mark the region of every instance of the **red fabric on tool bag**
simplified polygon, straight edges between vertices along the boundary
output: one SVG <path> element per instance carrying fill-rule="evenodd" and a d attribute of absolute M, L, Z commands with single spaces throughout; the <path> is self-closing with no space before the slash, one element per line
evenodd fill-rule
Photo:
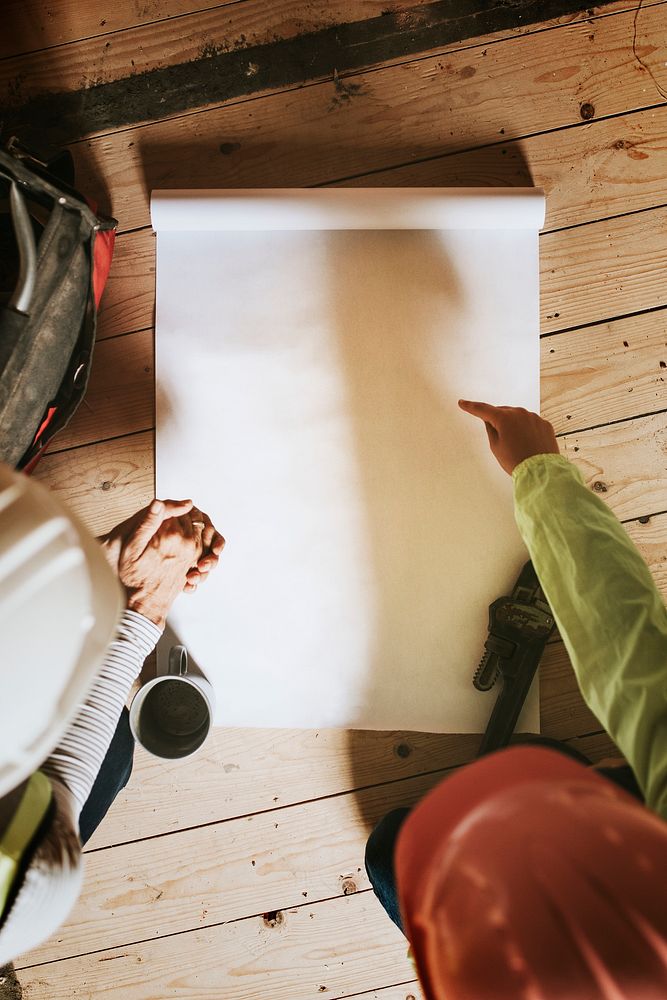
<path fill-rule="evenodd" d="M 103 232 L 98 232 L 95 237 L 94 250 L 93 289 L 96 307 L 99 308 L 100 300 L 106 284 L 112 261 L 116 234 L 114 229 Z"/>
<path fill-rule="evenodd" d="M 93 250 L 93 270 L 92 279 L 95 307 L 99 308 L 100 301 L 109 275 L 115 243 L 115 230 L 97 232 L 94 237 Z M 37 431 L 33 440 L 32 447 L 36 447 L 56 416 L 57 407 L 50 405 L 43 420 Z M 36 452 L 22 470 L 27 474 L 31 474 L 50 443 L 50 437 Z M 86 199 L 94 211 L 96 211 L 96 204 Z"/>

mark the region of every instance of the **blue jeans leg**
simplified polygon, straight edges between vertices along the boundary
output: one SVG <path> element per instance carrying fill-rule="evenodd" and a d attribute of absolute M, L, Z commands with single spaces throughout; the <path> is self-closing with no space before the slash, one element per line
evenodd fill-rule
<path fill-rule="evenodd" d="M 366 870 L 376 896 L 393 922 L 403 931 L 399 907 L 393 861 L 395 846 L 400 829 L 410 811 L 408 808 L 399 808 L 387 814 L 377 825 L 372 832 L 367 842 L 365 856 Z"/>
<path fill-rule="evenodd" d="M 112 740 L 90 793 L 80 815 L 80 838 L 83 845 L 88 841 L 108 811 L 119 792 L 127 785 L 132 771 L 134 748 L 134 739 L 130 730 L 128 709 L 124 707 L 121 714 Z"/>

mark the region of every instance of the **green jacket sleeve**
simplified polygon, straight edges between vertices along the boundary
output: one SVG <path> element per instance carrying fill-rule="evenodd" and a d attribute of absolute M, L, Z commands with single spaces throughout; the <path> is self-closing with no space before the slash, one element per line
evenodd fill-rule
<path fill-rule="evenodd" d="M 583 697 L 631 765 L 649 807 L 667 819 L 667 611 L 647 566 L 615 515 L 585 485 L 577 468 L 561 455 L 536 455 L 522 462 L 513 472 L 516 520 L 570 656 Z"/>

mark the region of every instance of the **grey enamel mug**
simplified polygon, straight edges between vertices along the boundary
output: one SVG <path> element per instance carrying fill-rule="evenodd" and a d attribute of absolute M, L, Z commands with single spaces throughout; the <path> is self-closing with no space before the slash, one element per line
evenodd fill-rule
<path fill-rule="evenodd" d="M 187 757 L 195 753 L 204 743 L 212 725 L 215 702 L 213 688 L 206 678 L 198 674 L 188 674 L 188 655 L 184 646 L 175 646 L 170 649 L 167 673 L 153 679 L 139 689 L 130 705 L 130 727 L 136 742 L 153 755 L 165 759 L 175 759 Z"/>

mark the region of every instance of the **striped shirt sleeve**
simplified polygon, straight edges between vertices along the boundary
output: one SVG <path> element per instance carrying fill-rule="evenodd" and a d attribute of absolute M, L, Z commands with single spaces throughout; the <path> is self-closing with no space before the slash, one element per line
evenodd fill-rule
<path fill-rule="evenodd" d="M 65 785 L 73 794 L 76 820 L 89 795 L 113 736 L 123 707 L 146 658 L 154 648 L 161 634 L 161 629 L 142 615 L 126 610 L 122 615 L 116 634 L 107 651 L 104 661 L 87 698 L 59 744 L 41 769 L 49 778 Z"/>

